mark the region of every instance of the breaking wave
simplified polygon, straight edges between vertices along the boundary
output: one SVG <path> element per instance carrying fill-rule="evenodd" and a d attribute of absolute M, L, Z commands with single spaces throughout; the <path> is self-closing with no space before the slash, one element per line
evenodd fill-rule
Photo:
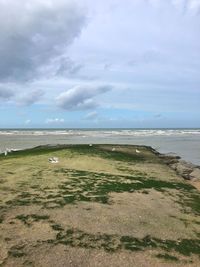
<path fill-rule="evenodd" d="M 200 135 L 200 129 L 77 129 L 55 130 L 44 130 L 40 129 L 42 130 L 0 130 L 0 135 L 14 135 L 18 136 L 25 135 L 31 136 L 60 135 L 72 136 L 87 137 L 91 136 L 92 137 L 96 137 L 123 136 L 131 136 L 135 137 L 150 136 L 181 136 L 196 135 Z"/>

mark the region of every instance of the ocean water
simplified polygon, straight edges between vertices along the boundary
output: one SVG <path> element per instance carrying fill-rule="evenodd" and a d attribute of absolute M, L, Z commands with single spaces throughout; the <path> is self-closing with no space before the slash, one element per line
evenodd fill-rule
<path fill-rule="evenodd" d="M 186 160 L 194 163 L 200 165 L 200 129 L 65 129 L 2 129 L 0 132 L 0 151 L 3 152 L 6 148 L 13 149 L 24 149 L 46 144 L 87 144 L 91 143 L 96 144 L 127 144 L 146 145 L 151 146 L 162 153 L 167 153 L 172 152 L 177 154 Z"/>

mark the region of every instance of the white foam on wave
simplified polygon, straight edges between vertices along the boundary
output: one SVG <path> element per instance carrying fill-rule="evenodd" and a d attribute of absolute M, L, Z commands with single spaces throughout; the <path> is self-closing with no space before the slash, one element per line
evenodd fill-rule
<path fill-rule="evenodd" d="M 5 135 L 24 136 L 22 135 L 31 136 L 51 136 L 58 135 L 56 136 L 63 135 L 71 136 L 92 137 L 98 137 L 127 136 L 137 137 L 154 136 L 181 136 L 200 135 L 200 129 L 134 129 L 120 129 L 113 130 L 115 129 L 101 130 L 87 130 L 77 129 L 71 130 L 72 129 L 68 130 L 16 130 L 0 130 L 0 134 L 1 136 Z"/>

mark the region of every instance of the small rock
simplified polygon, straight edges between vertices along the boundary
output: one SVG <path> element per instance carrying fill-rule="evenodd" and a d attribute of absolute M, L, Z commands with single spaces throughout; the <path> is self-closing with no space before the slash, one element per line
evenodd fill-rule
<path fill-rule="evenodd" d="M 190 176 L 190 179 L 200 180 L 200 169 L 198 168 L 194 168 L 192 172 L 191 172 L 189 176 Z"/>
<path fill-rule="evenodd" d="M 178 169 L 177 168 L 177 163 L 172 163 L 174 164 L 170 164 L 170 168 L 172 168 L 174 170 Z"/>
<path fill-rule="evenodd" d="M 185 161 L 186 160 L 181 160 L 178 162 L 186 167 L 186 168 L 191 169 L 195 168 L 197 166 L 193 164 L 193 163 Z"/>
<path fill-rule="evenodd" d="M 175 153 L 172 152 L 164 154 L 166 157 L 175 158 L 175 159 L 179 159 L 182 158 Z"/>
<path fill-rule="evenodd" d="M 169 164 L 171 168 L 177 172 L 177 174 L 181 175 L 184 179 L 190 180 L 195 178 L 198 179 L 200 179 L 197 177 L 200 177 L 200 169 L 195 165 L 189 162 L 187 162 L 183 160 L 179 160 L 178 162 L 171 164 Z M 195 173 L 194 171 L 195 169 Z"/>
<path fill-rule="evenodd" d="M 174 164 L 178 162 L 180 158 L 179 156 L 174 153 L 169 153 L 167 154 L 160 154 L 159 157 L 162 158 L 163 161 L 168 165 Z"/>

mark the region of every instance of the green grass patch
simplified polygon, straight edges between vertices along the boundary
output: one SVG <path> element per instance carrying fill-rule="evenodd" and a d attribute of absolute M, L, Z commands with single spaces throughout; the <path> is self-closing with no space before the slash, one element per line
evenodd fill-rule
<path fill-rule="evenodd" d="M 58 176 L 60 172 L 65 176 L 70 178 L 60 184 L 59 189 L 58 195 L 62 198 L 64 194 L 68 196 L 63 199 L 67 203 L 72 203 L 76 201 L 93 201 L 108 204 L 109 202 L 109 193 L 114 192 L 118 193 L 139 191 L 145 194 L 149 194 L 149 189 L 153 189 L 162 192 L 166 192 L 170 195 L 170 189 L 175 189 L 180 193 L 177 195 L 179 204 L 181 204 L 182 208 L 188 207 L 196 214 L 200 214 L 200 195 L 198 191 L 191 185 L 184 182 L 179 182 L 159 180 L 152 177 L 148 178 L 136 175 L 137 176 L 114 175 L 85 171 L 79 171 L 61 168 L 62 169 L 56 169 L 55 172 Z M 77 190 L 73 189 L 77 188 Z"/>
<path fill-rule="evenodd" d="M 4 216 L 2 215 L 0 215 L 0 224 L 3 223 L 4 219 Z"/>
<path fill-rule="evenodd" d="M 93 145 L 91 148 L 89 145 L 85 144 L 83 145 L 53 145 L 39 146 L 34 148 L 11 152 L 6 156 L 5 157 L 2 153 L 0 156 L 0 160 L 3 160 L 11 158 L 17 158 L 31 156 L 35 156 L 49 154 L 55 152 L 64 151 L 64 155 L 66 152 L 68 157 L 70 156 L 72 157 L 78 154 L 79 155 L 86 155 L 102 157 L 102 158 L 115 160 L 120 161 L 144 161 L 145 159 L 144 155 L 125 152 L 117 151 L 112 151 L 108 149 L 102 148 L 102 146 L 100 145 Z M 150 150 L 150 148 L 144 148 L 142 149 L 146 149 Z M 108 148 L 113 146 L 107 145 Z M 133 152 L 135 148 L 136 147 L 133 147 Z M 152 153 L 152 157 L 153 159 L 153 155 Z"/>
<path fill-rule="evenodd" d="M 103 249 L 109 252 L 114 252 L 122 249 L 132 251 L 143 251 L 146 249 L 160 249 L 164 251 L 171 252 L 176 252 L 182 255 L 186 256 L 190 256 L 191 254 L 200 255 L 200 239 L 183 239 L 178 241 L 174 240 L 164 240 L 152 237 L 148 235 L 143 238 L 138 238 L 131 236 L 123 236 L 104 234 L 99 233 L 93 234 L 81 231 L 82 230 L 72 228 L 65 231 L 62 230 L 57 233 L 56 237 L 55 244 L 61 243 L 60 244 L 68 245 L 74 247 L 80 247 L 98 249 Z M 167 253 L 163 254 L 159 254 L 159 256 L 157 256 L 166 260 L 178 260 L 178 258 L 171 256 Z"/>
<path fill-rule="evenodd" d="M 63 231 L 64 230 L 60 224 L 52 224 L 51 226 L 53 230 L 58 231 Z"/>
<path fill-rule="evenodd" d="M 34 204 L 43 206 L 45 208 L 52 208 L 56 203 L 55 207 L 62 207 L 68 204 L 72 204 L 81 201 L 98 202 L 104 204 L 111 204 L 109 193 L 115 193 L 130 192 L 128 193 L 140 192 L 144 194 L 149 194 L 151 189 L 161 192 L 164 192 L 170 196 L 175 196 L 183 211 L 187 213 L 193 213 L 200 216 L 200 193 L 191 185 L 185 182 L 179 182 L 163 180 L 159 180 L 153 177 L 139 176 L 137 172 L 136 175 L 114 175 L 106 173 L 100 173 L 82 170 L 78 170 L 63 168 L 57 168 L 53 170 L 56 180 L 60 179 L 62 181 L 54 188 L 52 188 L 50 193 L 48 186 L 47 188 L 38 188 L 38 184 L 35 188 L 32 184 L 31 192 L 25 191 L 20 193 L 11 200 L 7 201 L 6 205 L 10 207 L 17 206 L 28 206 Z M 171 189 L 176 190 L 176 195 Z"/>
<path fill-rule="evenodd" d="M 18 258 L 25 256 L 27 254 L 22 250 L 24 249 L 24 245 L 15 245 L 17 246 L 13 246 L 8 252 L 8 255 L 13 257 Z"/>
<path fill-rule="evenodd" d="M 134 162 L 139 162 L 147 160 L 158 160 L 155 156 L 150 147 L 142 147 L 143 150 L 147 150 L 152 152 L 152 157 L 150 156 L 146 157 L 141 154 L 135 154 L 134 150 L 135 150 L 136 146 L 132 146 L 133 150 L 133 153 L 129 152 L 120 151 L 114 150 L 116 151 L 112 151 L 112 145 L 107 145 L 107 149 L 106 150 L 105 146 L 100 145 L 96 145 L 90 146 L 86 144 L 82 145 L 63 145 L 39 146 L 34 148 L 11 152 L 6 156 L 5 157 L 2 153 L 0 156 L 0 160 L 4 160 L 7 159 L 24 157 L 31 156 L 35 156 L 49 154 L 56 152 L 62 151 L 63 155 L 66 155 L 65 154 L 69 157 L 73 157 L 77 155 L 87 155 L 95 157 L 97 156 L 102 158 L 115 160 L 118 161 Z"/>
<path fill-rule="evenodd" d="M 109 159 L 117 161 L 121 161 L 132 162 L 132 161 L 137 162 L 143 161 L 146 159 L 143 155 L 119 151 L 116 150 L 114 151 L 107 149 L 101 147 L 103 146 L 99 145 L 94 145 L 91 147 L 88 145 L 75 145 L 70 147 L 69 146 L 70 153 L 71 151 L 72 156 L 81 155 L 86 155 L 94 157 L 100 157 L 105 159 Z M 106 146 L 112 148 L 111 144 L 110 146 Z"/>
<path fill-rule="evenodd" d="M 23 215 L 17 215 L 15 218 L 21 221 L 26 225 L 30 226 L 32 223 L 33 222 L 37 222 L 43 220 L 48 220 L 49 218 L 49 216 L 47 215 L 43 215 L 33 214 L 27 215 L 21 214 Z"/>
<path fill-rule="evenodd" d="M 160 259 L 163 259 L 167 261 L 179 261 L 179 259 L 177 257 L 170 255 L 166 253 L 162 254 L 157 254 L 156 257 Z"/>

